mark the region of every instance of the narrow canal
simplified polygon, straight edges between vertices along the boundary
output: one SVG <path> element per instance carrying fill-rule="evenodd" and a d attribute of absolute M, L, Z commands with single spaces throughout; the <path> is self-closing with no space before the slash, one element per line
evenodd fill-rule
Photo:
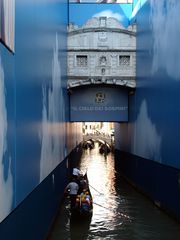
<path fill-rule="evenodd" d="M 113 154 L 109 154 L 106 158 L 103 155 L 99 154 L 97 144 L 94 149 L 84 152 L 81 162 L 80 167 L 83 172 L 87 172 L 94 203 L 93 208 L 93 214 L 91 222 L 71 223 L 70 220 L 68 206 L 66 201 L 61 205 L 60 211 L 48 240 L 115 240 L 113 239 L 122 240 L 180 240 L 180 224 L 172 219 L 160 210 L 148 199 L 138 192 L 130 185 L 115 171 Z"/>

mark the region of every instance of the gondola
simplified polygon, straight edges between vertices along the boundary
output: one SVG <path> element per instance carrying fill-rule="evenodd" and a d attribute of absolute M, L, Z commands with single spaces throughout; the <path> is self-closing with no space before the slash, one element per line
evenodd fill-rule
<path fill-rule="evenodd" d="M 82 148 L 88 150 L 86 149 L 90 149 L 90 150 L 94 148 L 94 141 L 91 139 L 84 141 L 82 145 Z"/>
<path fill-rule="evenodd" d="M 111 148 L 109 144 L 105 142 L 105 143 L 100 145 L 99 150 L 100 154 L 106 154 L 106 156 L 109 152 L 110 154 Z"/>
<path fill-rule="evenodd" d="M 86 173 L 81 180 L 85 180 L 86 182 L 86 186 L 80 190 L 79 194 L 77 196 L 76 200 L 76 204 L 74 208 L 72 209 L 71 210 L 71 220 L 76 219 L 74 220 L 78 220 L 91 219 L 93 212 L 93 201 L 89 186 L 88 180 L 87 173 Z"/>

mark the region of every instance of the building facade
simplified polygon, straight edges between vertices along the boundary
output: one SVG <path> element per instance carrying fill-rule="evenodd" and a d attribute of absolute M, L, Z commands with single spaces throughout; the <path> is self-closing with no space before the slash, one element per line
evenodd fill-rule
<path fill-rule="evenodd" d="M 81 28 L 73 24 L 69 24 L 68 49 L 68 88 L 70 88 L 88 84 L 99 84 L 104 83 L 109 84 L 126 86 L 134 88 L 135 87 L 136 63 L 136 24 L 131 25 L 127 28 L 124 28 L 117 19 L 104 17 L 93 17 L 86 22 Z"/>

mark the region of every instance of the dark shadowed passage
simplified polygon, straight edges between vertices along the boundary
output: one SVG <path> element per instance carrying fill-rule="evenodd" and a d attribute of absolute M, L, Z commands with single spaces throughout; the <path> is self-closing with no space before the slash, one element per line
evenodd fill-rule
<path fill-rule="evenodd" d="M 106 157 L 100 154 L 99 153 L 97 144 L 94 149 L 85 151 L 81 160 L 80 167 L 83 172 L 87 172 L 94 203 L 93 208 L 93 215 L 91 221 L 75 222 L 71 222 L 67 201 L 65 201 L 60 208 L 60 210 L 49 238 L 49 240 L 98 240 L 103 239 L 111 240 L 115 239 L 120 240 L 180 240 L 180 224 L 172 219 L 160 210 L 148 199 L 138 192 L 131 186 L 115 171 L 114 162 L 114 157 L 111 153 Z"/>

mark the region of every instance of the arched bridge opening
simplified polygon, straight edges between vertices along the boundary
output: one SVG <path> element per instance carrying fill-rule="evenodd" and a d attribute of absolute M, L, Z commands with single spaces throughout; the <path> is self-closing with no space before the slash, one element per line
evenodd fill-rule
<path fill-rule="evenodd" d="M 83 139 L 82 144 L 82 148 L 85 150 L 91 150 L 94 148 L 98 148 L 100 154 L 104 154 L 106 156 L 111 152 L 114 150 L 114 123 L 112 122 L 83 122 L 81 126 L 82 126 Z"/>

